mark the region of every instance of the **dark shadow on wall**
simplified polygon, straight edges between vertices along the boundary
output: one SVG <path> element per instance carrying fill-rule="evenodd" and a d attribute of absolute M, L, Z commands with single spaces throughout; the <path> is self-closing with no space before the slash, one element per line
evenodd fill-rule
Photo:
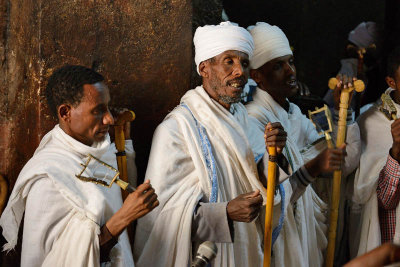
<path fill-rule="evenodd" d="M 260 20 L 280 27 L 286 34 L 294 50 L 298 79 L 308 85 L 313 94 L 323 96 L 327 88 L 327 80 L 338 71 L 340 58 L 342 57 L 348 34 L 353 28 L 363 21 L 374 21 L 381 25 L 384 25 L 385 1 L 366 0 L 362 1 L 334 0 L 323 1 L 309 0 L 300 1 L 264 0 L 224 0 L 224 8 L 230 20 L 237 22 L 244 27 L 254 24 Z"/>

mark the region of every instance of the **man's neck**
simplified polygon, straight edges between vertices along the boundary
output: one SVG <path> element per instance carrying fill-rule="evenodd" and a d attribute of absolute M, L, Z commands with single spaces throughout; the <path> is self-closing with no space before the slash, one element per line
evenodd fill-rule
<path fill-rule="evenodd" d="M 395 103 L 400 105 L 400 92 L 399 94 L 398 90 L 395 89 L 391 95 L 392 95 L 392 99 L 393 99 Z"/>

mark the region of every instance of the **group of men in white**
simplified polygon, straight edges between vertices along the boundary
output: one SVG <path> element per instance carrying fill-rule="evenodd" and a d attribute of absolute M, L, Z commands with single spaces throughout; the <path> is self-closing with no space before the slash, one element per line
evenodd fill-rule
<path fill-rule="evenodd" d="M 17 180 L 7 206 L 0 219 L 7 250 L 16 247 L 20 225 L 24 214 L 21 266 L 189 266 L 200 243 L 207 240 L 215 243 L 219 250 L 211 266 L 261 266 L 263 261 L 263 246 L 266 190 L 268 176 L 267 163 L 269 157 L 266 146 L 276 146 L 278 153 L 277 187 L 274 200 L 272 246 L 272 266 L 323 266 L 327 243 L 328 205 L 310 185 L 318 179 L 329 180 L 333 171 L 342 170 L 344 181 L 350 173 L 355 172 L 353 201 L 362 224 L 361 234 L 354 233 L 353 245 L 359 247 L 357 253 L 362 254 L 379 246 L 383 242 L 400 242 L 400 225 L 395 224 L 398 214 L 400 167 L 400 122 L 388 120 L 379 109 L 379 101 L 361 116 L 358 124 L 348 115 L 346 144 L 337 148 L 328 148 L 325 139 L 320 136 L 311 121 L 302 114 L 298 106 L 287 100 L 298 91 L 293 53 L 287 38 L 280 28 L 261 22 L 246 29 L 228 21 L 217 25 L 208 25 L 197 29 L 194 36 L 196 70 L 202 78 L 202 85 L 187 91 L 176 108 L 167 115 L 154 134 L 145 181 L 122 202 L 120 189 L 115 183 L 108 189 L 97 182 L 109 173 L 108 164 L 116 169 L 115 148 L 107 132 L 114 120 L 108 108 L 110 95 L 101 75 L 85 67 L 68 65 L 56 71 L 49 80 L 46 95 L 50 108 L 59 119 L 59 124 L 44 137 L 31 160 L 26 164 Z M 386 92 L 393 100 L 398 111 L 400 100 L 400 62 L 398 54 L 393 72 L 388 75 L 387 81 L 390 87 Z M 132 142 L 127 139 L 126 144 L 131 183 L 135 183 L 136 175 Z M 245 105 L 240 102 L 249 77 L 258 85 Z M 137 221 L 135 237 L 130 244 L 126 229 L 133 221 Z M 387 228 L 390 220 L 394 223 L 391 237 L 383 239 L 382 228 Z M 81 171 L 90 154 L 96 158 L 95 162 Z M 386 189 L 395 192 L 389 197 L 381 192 Z M 382 213 L 392 211 L 388 217 L 382 222 Z M 334 121 L 333 140 L 338 129 Z M 125 129 L 129 140 L 129 124 Z M 339 233 L 337 247 L 341 245 Z M 350 78 L 342 83 L 353 82 Z"/>

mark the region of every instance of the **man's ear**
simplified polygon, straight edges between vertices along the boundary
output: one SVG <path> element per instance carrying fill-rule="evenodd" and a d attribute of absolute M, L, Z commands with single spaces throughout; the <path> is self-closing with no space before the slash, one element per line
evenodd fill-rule
<path fill-rule="evenodd" d="M 394 78 L 390 77 L 391 76 L 386 76 L 385 79 L 388 86 L 394 89 L 396 89 L 396 86 Z"/>
<path fill-rule="evenodd" d="M 209 77 L 209 73 L 210 65 L 208 61 L 202 61 L 199 66 L 199 71 L 200 75 L 204 78 L 208 78 Z"/>
<path fill-rule="evenodd" d="M 251 79 L 252 79 L 258 84 L 260 81 L 260 76 L 259 72 L 255 69 L 251 69 L 250 71 L 250 75 Z"/>
<path fill-rule="evenodd" d="M 71 106 L 68 104 L 61 104 L 57 109 L 58 114 L 57 114 L 60 121 L 68 122 L 70 120 L 71 114 Z"/>

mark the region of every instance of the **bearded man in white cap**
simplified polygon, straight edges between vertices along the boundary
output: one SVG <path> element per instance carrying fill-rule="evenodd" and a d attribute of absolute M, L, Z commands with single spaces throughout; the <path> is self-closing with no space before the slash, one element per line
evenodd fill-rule
<path fill-rule="evenodd" d="M 314 126 L 301 112 L 298 106 L 289 102 L 287 98 L 295 94 L 298 89 L 293 54 L 290 48 L 289 43 L 285 35 L 278 27 L 262 22 L 248 28 L 253 37 L 255 44 L 254 54 L 251 63 L 250 75 L 257 84 L 257 88 L 252 96 L 253 100 L 246 105 L 249 115 L 258 121 L 259 132 L 265 131 L 263 126 L 269 122 L 280 122 L 288 135 L 283 153 L 289 164 L 288 172 L 300 171 L 306 179 L 299 179 L 297 183 L 291 182 L 293 190 L 304 194 L 293 194 L 288 204 L 282 231 L 273 247 L 273 261 L 276 266 L 321 266 L 323 262 L 323 252 L 327 245 L 326 233 L 326 205 L 308 184 L 312 183 L 319 174 L 332 172 L 341 168 L 345 150 L 344 146 L 338 149 L 327 149 L 324 141 L 314 144 L 320 138 Z M 352 140 L 347 147 L 348 154 L 344 168 L 344 174 L 348 173 L 355 168 L 359 158 L 359 129 L 354 123 L 349 127 L 347 141 Z M 307 147 L 306 154 L 301 150 Z"/>
<path fill-rule="evenodd" d="M 263 133 L 259 133 L 249 122 L 246 109 L 239 101 L 243 88 L 247 81 L 249 73 L 249 60 L 253 53 L 253 41 L 251 35 L 244 29 L 229 22 L 224 22 L 219 25 L 199 27 L 194 35 L 196 69 L 202 77 L 202 85 L 187 92 L 181 99 L 181 104 L 174 109 L 157 128 L 154 137 L 146 177 L 152 177 L 152 184 L 159 196 L 160 206 L 155 212 L 154 216 L 148 216 L 139 221 L 136 232 L 134 257 L 138 266 L 188 266 L 199 243 L 208 240 L 216 243 L 218 252 L 212 266 L 261 266 L 263 257 L 263 229 L 261 221 L 258 217 L 266 191 L 259 179 L 256 162 L 261 159 L 265 151 L 264 141 L 257 147 L 253 140 L 263 139 Z M 277 125 L 267 138 L 274 136 L 273 144 L 282 147 L 285 141 L 285 134 Z"/>

